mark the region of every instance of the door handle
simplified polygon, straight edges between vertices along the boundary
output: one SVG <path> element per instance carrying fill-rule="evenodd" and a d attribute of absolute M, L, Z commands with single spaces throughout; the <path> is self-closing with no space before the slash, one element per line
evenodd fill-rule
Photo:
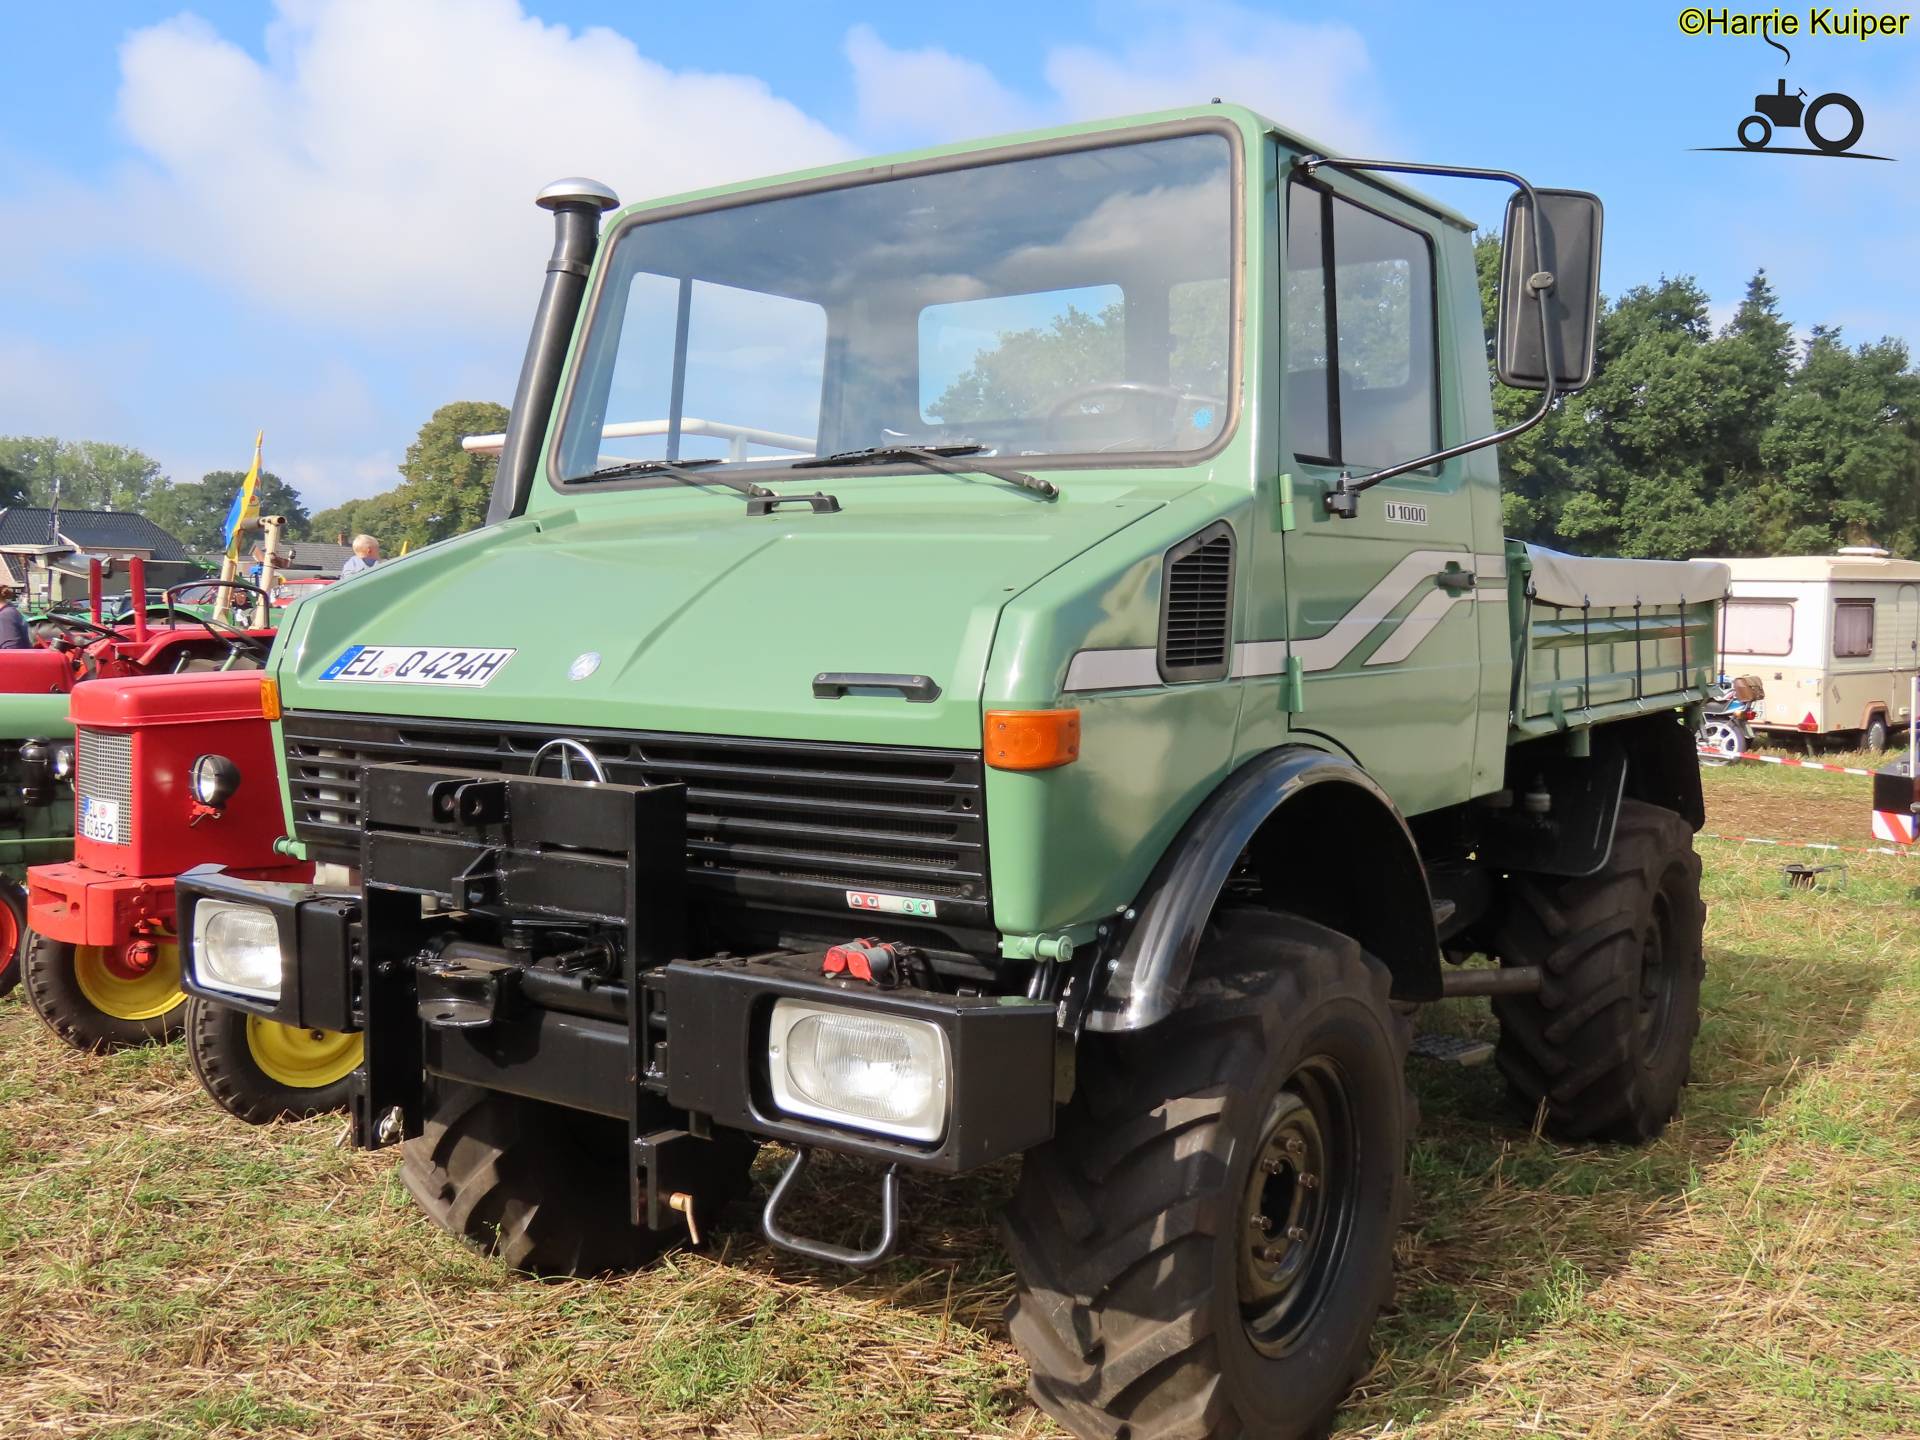
<path fill-rule="evenodd" d="M 1475 586 L 1475 577 L 1472 571 L 1456 568 L 1448 568 L 1438 573 L 1435 577 L 1436 582 L 1439 587 L 1457 594 L 1472 590 Z"/>

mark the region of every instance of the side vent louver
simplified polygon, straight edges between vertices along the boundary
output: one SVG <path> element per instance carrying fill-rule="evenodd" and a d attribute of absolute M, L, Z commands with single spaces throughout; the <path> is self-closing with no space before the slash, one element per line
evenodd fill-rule
<path fill-rule="evenodd" d="M 1172 547 L 1165 556 L 1158 665 L 1162 679 L 1171 682 L 1225 679 L 1229 671 L 1235 535 L 1229 525 L 1221 520 Z"/>

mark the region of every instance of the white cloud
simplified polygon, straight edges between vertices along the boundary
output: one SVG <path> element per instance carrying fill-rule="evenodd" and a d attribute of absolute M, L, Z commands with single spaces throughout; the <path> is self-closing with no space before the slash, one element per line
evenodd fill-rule
<path fill-rule="evenodd" d="M 887 144 L 939 140 L 1204 103 L 1216 97 L 1251 106 L 1312 137 L 1354 154 L 1375 148 L 1387 139 L 1377 82 L 1364 38 L 1349 25 L 1282 20 L 1224 2 L 1179 5 L 1144 4 L 1127 8 L 1129 37 L 1118 46 L 1078 45 L 1055 47 L 1043 59 L 1047 94 L 1030 100 L 1006 88 L 984 65 L 938 48 L 892 49 L 870 25 L 854 26 L 844 48 L 852 71 L 862 133 Z"/>
<path fill-rule="evenodd" d="M 186 15 L 134 32 L 121 48 L 120 122 L 144 161 L 124 183 L 136 231 L 169 257 L 226 278 L 273 308 L 358 329 L 397 330 L 422 320 L 485 329 L 530 313 L 550 228 L 530 200 L 539 187 L 561 175 L 592 174 L 634 199 L 840 158 L 851 152 L 847 143 L 751 76 L 672 71 L 642 55 L 631 40 L 602 27 L 576 32 L 529 17 L 515 0 L 282 0 L 263 63 L 195 17 Z"/>

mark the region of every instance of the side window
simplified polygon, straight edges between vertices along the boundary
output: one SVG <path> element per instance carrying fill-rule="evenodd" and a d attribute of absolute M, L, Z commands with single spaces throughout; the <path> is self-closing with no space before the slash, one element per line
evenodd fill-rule
<path fill-rule="evenodd" d="M 1834 612 L 1833 653 L 1836 658 L 1862 658 L 1872 655 L 1874 643 L 1875 602 L 1870 600 L 1837 600 Z"/>
<path fill-rule="evenodd" d="M 1297 458 L 1377 469 L 1436 449 L 1439 440 L 1432 248 L 1424 234 L 1297 181 L 1290 183 L 1285 276 L 1286 350 L 1285 419 Z"/>

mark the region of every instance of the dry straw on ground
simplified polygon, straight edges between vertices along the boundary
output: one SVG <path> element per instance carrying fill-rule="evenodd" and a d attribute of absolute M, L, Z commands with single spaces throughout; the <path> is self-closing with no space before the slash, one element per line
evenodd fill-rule
<path fill-rule="evenodd" d="M 750 1212 L 730 1216 L 717 1249 L 618 1280 L 540 1284 L 511 1277 L 427 1227 L 393 1181 L 391 1161 L 338 1147 L 338 1121 L 252 1131 L 219 1115 L 194 1087 L 179 1047 L 99 1059 L 70 1055 L 13 998 L 0 1005 L 0 1436 L 568 1437 L 1037 1435 L 1055 1433 L 1023 1400 L 1021 1371 L 997 1317 L 1010 1287 L 992 1226 L 1011 1168 L 956 1184 L 910 1183 L 906 1253 L 873 1277 L 853 1278 L 772 1253 L 754 1237 Z M 1703 842 L 1711 910 L 1708 1015 L 1684 1118 L 1644 1152 L 1551 1146 L 1508 1110 L 1495 1072 L 1420 1070 L 1424 1122 L 1413 1164 L 1419 1199 L 1400 1247 L 1400 1307 L 1382 1326 L 1380 1360 L 1341 1419 L 1345 1435 L 1782 1436 L 1920 1434 L 1920 862 L 1852 856 L 1845 889 L 1786 892 L 1777 869 L 1791 855 Z M 1716 830 L 1864 843 L 1866 782 L 1755 765 L 1710 774 Z M 850 1226 L 873 1205 L 871 1177 L 839 1165 L 819 1177 Z M 1485 1034 L 1485 1009 L 1457 1003 L 1433 1019 L 1438 1028 Z"/>

